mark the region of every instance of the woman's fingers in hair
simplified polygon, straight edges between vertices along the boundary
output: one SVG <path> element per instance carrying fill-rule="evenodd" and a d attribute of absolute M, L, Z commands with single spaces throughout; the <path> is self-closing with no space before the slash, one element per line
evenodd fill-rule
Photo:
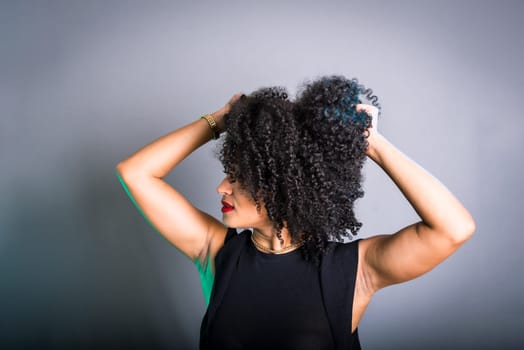
<path fill-rule="evenodd" d="M 365 104 L 359 104 L 355 105 L 357 113 L 359 111 L 363 111 L 372 117 L 372 122 L 370 127 L 375 129 L 376 130 L 377 130 L 379 109 L 376 107 L 371 105 Z"/>
<path fill-rule="evenodd" d="M 243 96 L 245 96 L 242 92 L 234 94 L 228 102 L 227 105 L 231 106 L 232 105 L 237 101 Z"/>
<path fill-rule="evenodd" d="M 238 93 L 234 94 L 224 106 L 224 107 L 220 109 L 220 115 L 222 115 L 226 114 L 230 111 L 233 104 L 241 98 L 241 96 L 244 96 L 243 93 Z"/>

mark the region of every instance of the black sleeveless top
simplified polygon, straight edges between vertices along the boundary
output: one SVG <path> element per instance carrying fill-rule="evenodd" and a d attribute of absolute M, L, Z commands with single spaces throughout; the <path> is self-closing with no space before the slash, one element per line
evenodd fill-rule
<path fill-rule="evenodd" d="M 264 253 L 255 248 L 250 238 L 250 231 L 246 230 L 237 236 L 244 236 L 242 242 L 237 244 L 234 264 L 230 264 L 230 273 L 227 279 L 227 285 L 218 286 L 222 291 L 218 307 L 214 283 L 210 305 L 202 324 L 201 333 L 201 349 L 271 349 L 332 350 L 337 348 L 323 297 L 321 270 L 312 263 L 304 260 L 299 250 L 277 255 Z M 344 349 L 360 349 L 357 332 L 350 334 L 351 321 L 346 329 L 351 346 Z M 236 231 L 229 230 L 222 250 L 229 247 L 228 241 L 236 235 Z M 216 259 L 216 283 L 220 275 L 220 259 Z M 214 307 L 212 320 L 207 319 L 209 309 Z M 354 289 L 354 282 L 351 290 L 346 290 L 351 296 L 351 303 Z M 340 281 L 329 281 L 335 285 Z M 349 313 L 353 305 L 349 305 Z"/>

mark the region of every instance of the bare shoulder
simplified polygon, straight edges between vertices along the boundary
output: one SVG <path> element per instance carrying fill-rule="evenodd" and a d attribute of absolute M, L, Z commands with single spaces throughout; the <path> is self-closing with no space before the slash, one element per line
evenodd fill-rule
<path fill-rule="evenodd" d="M 222 224 L 218 225 L 211 225 L 209 232 L 209 241 L 207 254 L 206 259 L 211 259 L 213 262 L 219 250 L 223 247 L 226 235 L 227 235 L 228 228 Z"/>
<path fill-rule="evenodd" d="M 360 239 L 358 247 L 358 263 L 356 287 L 356 292 L 357 292 L 366 299 L 371 297 L 377 290 L 376 276 L 374 274 L 374 270 L 369 263 L 369 255 L 373 254 L 377 243 L 386 235 L 377 235 L 370 237 Z"/>
<path fill-rule="evenodd" d="M 221 222 L 208 213 L 199 210 L 207 225 L 205 242 L 198 256 L 197 256 L 192 260 L 199 260 L 203 267 L 211 259 L 213 262 L 217 253 L 224 244 L 224 240 L 226 236 L 228 228 Z"/>

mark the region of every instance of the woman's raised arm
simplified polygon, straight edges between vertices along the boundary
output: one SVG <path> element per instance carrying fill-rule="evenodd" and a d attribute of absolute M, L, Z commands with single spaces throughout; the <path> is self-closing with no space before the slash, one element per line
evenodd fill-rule
<path fill-rule="evenodd" d="M 368 276 L 366 283 L 374 291 L 389 285 L 406 281 L 417 277 L 427 272 L 435 267 L 450 255 L 472 236 L 475 230 L 475 223 L 469 212 L 451 192 L 433 176 L 401 152 L 374 129 L 370 127 L 368 140 L 369 144 L 367 155 L 384 170 L 398 187 L 420 217 L 421 221 L 408 226 L 391 235 L 381 235 L 362 240 L 361 244 L 363 264 L 366 269 L 364 276 Z"/>
<path fill-rule="evenodd" d="M 226 232 L 226 227 L 219 221 L 208 214 L 196 208 L 176 190 L 163 179 L 174 167 L 195 150 L 210 140 L 213 133 L 207 121 L 203 119 L 199 119 L 191 123 L 161 137 L 142 148 L 116 166 L 117 174 L 130 197 L 144 217 L 155 229 L 193 261 L 199 260 L 203 265 L 209 256 L 217 251 L 219 243 L 223 242 Z M 222 108 L 212 114 L 218 125 L 219 131 L 224 131 L 223 117 L 229 110 L 232 104 L 239 98 L 238 93 Z"/>

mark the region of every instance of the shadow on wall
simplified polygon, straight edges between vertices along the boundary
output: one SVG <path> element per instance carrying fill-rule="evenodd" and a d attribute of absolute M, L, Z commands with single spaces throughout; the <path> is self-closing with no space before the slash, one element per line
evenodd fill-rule
<path fill-rule="evenodd" d="M 152 248 L 155 241 L 162 240 L 161 245 L 169 245 L 148 226 L 130 202 L 114 174 L 114 162 L 93 152 L 84 154 L 75 154 L 73 160 L 58 171 L 53 179 L 34 179 L 31 184 L 18 183 L 9 190 L 7 197 L 12 199 L 6 223 L 2 228 L 5 234 L 0 247 L 0 273 L 2 277 L 0 298 L 0 349 L 34 348 L 43 349 L 110 349 L 117 348 L 134 349 L 195 348 L 195 334 L 182 334 L 187 322 L 187 315 L 181 315 L 179 305 L 174 305 L 172 291 L 167 288 Z M 173 273 L 179 285 L 188 284 L 187 277 L 176 271 L 176 264 Z M 178 259 L 185 259 L 180 255 L 169 247 L 171 255 Z"/>

